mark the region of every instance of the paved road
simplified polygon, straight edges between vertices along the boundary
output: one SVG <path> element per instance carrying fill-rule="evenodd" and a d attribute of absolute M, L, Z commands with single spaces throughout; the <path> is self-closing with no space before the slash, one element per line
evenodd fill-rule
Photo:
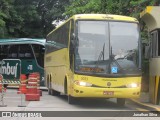
<path fill-rule="evenodd" d="M 4 97 L 4 104 L 8 105 L 6 106 L 8 107 L 0 107 L 0 111 L 4 112 L 5 111 L 10 111 L 14 112 L 18 111 L 18 113 L 12 114 L 13 115 L 15 120 L 24 119 L 29 119 L 25 117 L 20 117 L 26 115 L 32 117 L 35 115 L 32 112 L 35 112 L 41 111 L 40 113 L 35 114 L 36 117 L 36 115 L 49 116 L 58 116 L 58 118 L 54 117 L 55 120 L 64 119 L 65 119 L 66 114 L 69 115 L 66 119 L 75 120 L 75 117 L 70 119 L 69 117 L 80 116 L 76 118 L 78 120 L 82 117 L 87 117 L 87 120 L 91 120 L 91 117 L 93 117 L 92 120 L 96 119 L 97 120 L 113 120 L 118 118 L 117 116 L 123 117 L 123 115 L 126 116 L 122 119 L 127 119 L 127 115 L 129 114 L 128 118 L 136 113 L 132 111 L 143 111 L 149 111 L 143 108 L 141 108 L 132 102 L 128 100 L 126 101 L 126 105 L 125 107 L 121 107 L 117 105 L 115 99 L 101 100 L 97 100 L 91 99 L 93 100 L 88 99 L 82 100 L 77 101 L 77 105 L 72 105 L 68 104 L 67 99 L 67 97 L 63 95 L 61 96 L 52 96 L 48 95 L 47 91 L 43 91 L 42 96 L 39 101 L 24 101 L 25 97 L 23 94 L 22 99 L 23 99 L 21 104 L 21 95 L 17 94 L 17 90 L 13 89 L 8 89 Z M 24 112 L 26 111 L 27 113 L 19 114 L 20 116 L 18 116 L 19 110 Z M 35 119 L 42 120 L 45 118 L 41 118 L 35 117 L 37 118 L 32 118 Z M 25 107 L 18 107 L 18 105 L 22 105 L 20 104 L 27 106 Z M 146 118 L 145 116 L 145 120 L 149 119 L 152 119 L 152 117 Z M 51 119 L 53 117 L 47 117 L 47 119 Z M 6 120 L 10 119 L 8 117 L 4 119 Z M 105 114 L 107 113 L 107 119 L 105 115 Z M 135 120 L 135 117 L 131 117 L 132 119 L 134 118 Z M 44 111 L 48 111 L 49 112 L 44 112 Z M 57 111 L 61 111 L 62 112 L 57 112 Z M 78 113 L 75 111 L 79 111 Z M 31 115 L 30 113 L 29 113 L 28 112 L 31 112 Z"/>
<path fill-rule="evenodd" d="M 92 99 L 87 99 L 79 100 L 78 99 L 77 104 L 73 105 L 68 104 L 67 99 L 67 97 L 63 95 L 59 96 L 54 96 L 48 95 L 47 91 L 43 91 L 42 96 L 41 98 L 40 96 L 40 101 L 25 101 L 25 97 L 26 96 L 22 95 L 22 104 L 25 105 L 26 105 L 25 110 L 30 110 L 39 111 L 43 110 L 48 111 L 76 111 L 74 110 L 83 111 L 85 110 L 90 111 L 94 111 L 100 110 L 98 111 L 115 110 L 136 110 L 140 108 L 130 101 L 127 100 L 126 102 L 126 106 L 125 107 L 121 107 L 117 105 L 115 99 L 100 100 Z M 18 105 L 21 105 L 21 95 L 19 94 L 17 94 L 17 90 L 13 89 L 8 89 L 4 97 L 4 103 L 7 105 L 6 110 L 10 107 L 12 108 L 17 107 L 17 111 L 18 109 Z"/>

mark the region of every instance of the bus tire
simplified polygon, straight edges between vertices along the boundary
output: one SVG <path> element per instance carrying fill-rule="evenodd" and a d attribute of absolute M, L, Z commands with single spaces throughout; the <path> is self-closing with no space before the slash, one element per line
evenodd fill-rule
<path fill-rule="evenodd" d="M 64 93 L 66 96 L 68 92 L 67 85 L 67 81 L 65 77 L 64 86 Z"/>
<path fill-rule="evenodd" d="M 68 96 L 68 103 L 71 104 L 75 104 L 76 101 L 75 98 L 69 95 Z"/>
<path fill-rule="evenodd" d="M 117 104 L 120 106 L 124 106 L 125 104 L 125 98 L 117 98 Z"/>
<path fill-rule="evenodd" d="M 48 88 L 48 95 L 51 95 L 51 90 L 52 89 Z"/>
<path fill-rule="evenodd" d="M 51 83 L 48 79 L 48 85 L 47 83 L 48 87 L 48 95 L 51 95 L 52 94 Z"/>
<path fill-rule="evenodd" d="M 54 96 L 59 96 L 60 94 L 61 93 L 52 89 L 51 91 L 51 95 Z"/>

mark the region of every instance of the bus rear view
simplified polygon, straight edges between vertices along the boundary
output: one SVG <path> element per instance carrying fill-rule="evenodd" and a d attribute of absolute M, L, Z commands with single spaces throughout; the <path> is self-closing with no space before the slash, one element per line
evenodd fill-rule
<path fill-rule="evenodd" d="M 44 86 L 44 61 L 45 43 L 45 39 L 40 39 L 22 38 L 15 38 L 11 39 L 0 39 L 0 74 L 2 74 L 4 79 L 5 80 L 7 85 L 15 84 L 19 84 L 20 82 L 20 74 L 23 74 L 27 76 L 31 73 L 38 72 L 40 75 L 40 85 L 43 86 Z M 10 71 L 9 72 L 9 68 L 13 68 L 14 67 L 17 69 L 10 69 Z M 19 65 L 20 69 L 18 70 L 17 68 Z M 16 74 L 16 75 L 13 74 L 17 73 Z"/>

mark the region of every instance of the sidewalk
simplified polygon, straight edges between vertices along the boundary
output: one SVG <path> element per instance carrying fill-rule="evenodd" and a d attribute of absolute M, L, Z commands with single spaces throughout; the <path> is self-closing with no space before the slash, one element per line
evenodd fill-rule
<path fill-rule="evenodd" d="M 155 105 L 151 103 L 150 104 L 149 97 L 149 93 L 147 92 L 141 92 L 140 98 L 136 99 L 131 99 L 132 101 L 141 106 L 142 106 L 151 111 L 156 111 L 160 112 L 160 102 L 159 105 Z"/>

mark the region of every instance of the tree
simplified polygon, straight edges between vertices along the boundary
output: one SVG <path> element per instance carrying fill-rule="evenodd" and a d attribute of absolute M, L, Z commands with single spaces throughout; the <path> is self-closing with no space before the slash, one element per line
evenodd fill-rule
<path fill-rule="evenodd" d="M 100 12 L 99 7 L 101 3 L 100 1 L 94 0 L 70 0 L 70 5 L 66 7 L 66 10 L 65 15 L 71 16 L 75 14 L 90 13 L 95 13 Z"/>
<path fill-rule="evenodd" d="M 100 1 L 94 0 L 72 0 L 70 1 L 71 5 L 66 8 L 66 10 L 65 14 L 70 16 L 74 14 L 85 13 L 95 13 L 112 14 L 121 14 L 123 13 L 123 9 L 127 9 L 126 8 L 130 2 L 132 0 L 98 0 Z"/>
<path fill-rule="evenodd" d="M 64 18 L 63 14 L 65 10 L 65 6 L 69 3 L 69 0 L 23 0 L 1 0 L 0 3 L 0 35 L 1 39 L 3 37 L 37 37 L 35 38 L 41 37 L 45 38 L 45 37 L 49 32 L 50 30 L 54 28 L 54 26 L 52 26 L 52 21 L 53 21 L 60 18 L 60 19 Z"/>
<path fill-rule="evenodd" d="M 4 37 L 6 32 L 5 33 L 5 28 L 6 24 L 5 19 L 9 18 L 8 17 L 8 15 L 7 15 L 9 10 L 9 6 L 8 2 L 10 1 L 6 0 L 1 0 L 0 3 L 0 37 Z"/>
<path fill-rule="evenodd" d="M 141 11 L 145 9 L 146 6 L 153 5 L 159 5 L 160 3 L 160 1 L 156 0 L 70 0 L 70 6 L 67 6 L 66 9 L 65 15 L 70 16 L 71 16 L 75 14 L 92 13 L 97 13 L 110 14 L 114 14 L 125 15 L 135 17 L 139 20 L 140 20 L 139 15 Z M 145 39 L 146 39 L 147 33 L 146 34 L 146 29 L 144 29 L 144 32 L 142 32 L 142 38 Z M 145 28 L 147 27 L 143 27 Z"/>
<path fill-rule="evenodd" d="M 146 6 L 151 5 L 158 5 L 156 4 L 160 3 L 158 0 L 70 0 L 70 6 L 68 6 L 67 5 L 65 14 L 69 16 L 76 14 L 83 13 L 95 13 L 112 14 L 127 15 L 136 17 L 138 18 L 140 11 L 142 11 Z"/>
<path fill-rule="evenodd" d="M 41 24 L 43 36 L 47 36 L 45 35 L 48 34 L 50 30 L 54 28 L 54 26 L 52 24 L 53 21 L 57 19 L 63 19 L 66 17 L 62 15 L 64 14 L 63 13 L 65 12 L 65 7 L 69 2 L 69 0 L 64 0 L 66 1 L 62 0 L 41 0 L 38 2 L 37 11 L 39 15 L 40 17 L 41 15 Z"/>
<path fill-rule="evenodd" d="M 91 13 L 115 14 L 126 15 L 135 17 L 139 19 L 139 13 L 148 5 L 156 5 L 160 4 L 159 0 L 0 0 L 0 37 L 8 37 L 44 37 L 55 27 L 52 25 L 52 21 L 59 19 L 65 19 L 67 15 L 68 17 L 74 15 L 74 14 Z"/>

